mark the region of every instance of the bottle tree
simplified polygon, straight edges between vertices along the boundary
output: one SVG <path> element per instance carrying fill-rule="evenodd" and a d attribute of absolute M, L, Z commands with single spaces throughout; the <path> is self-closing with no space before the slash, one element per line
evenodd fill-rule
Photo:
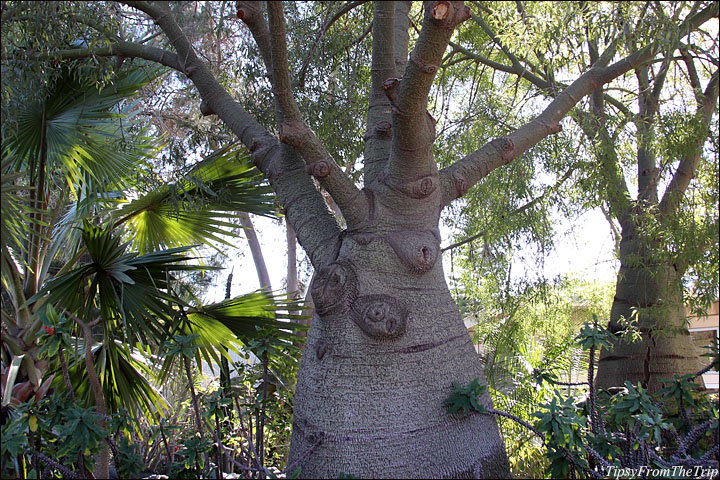
<path fill-rule="evenodd" d="M 184 74 L 201 98 L 200 111 L 223 122 L 250 151 L 255 165 L 266 175 L 316 273 L 311 288 L 315 311 L 298 378 L 289 464 L 301 467 L 303 477 L 336 477 L 340 474 L 373 477 L 508 477 L 508 462 L 495 420 L 490 415 L 448 414 L 442 403 L 451 394 L 453 381 L 464 385 L 483 377 L 482 366 L 445 282 L 440 254 L 440 212 L 494 170 L 506 165 L 548 136 L 561 130 L 560 122 L 580 100 L 604 84 L 655 58 L 661 43 L 652 41 L 593 65 L 562 89 L 537 117 L 500 138 L 490 139 L 446 168 L 439 169 L 432 149 L 436 138 L 435 120 L 427 109 L 429 92 L 453 32 L 472 16 L 464 2 L 436 1 L 424 2 L 419 30 L 410 53 L 410 2 L 376 2 L 373 7 L 369 94 L 365 123 L 362 182 L 347 175 L 325 146 L 343 132 L 317 134 L 308 126 L 313 120 L 296 100 L 288 61 L 288 41 L 303 41 L 286 35 L 285 9 L 300 17 L 316 15 L 311 5 L 285 5 L 280 2 L 237 2 L 237 16 L 248 26 L 272 84 L 276 129 L 266 116 L 253 114 L 227 89 L 220 73 L 208 67 L 217 43 L 199 41 L 192 31 L 193 3 L 125 2 L 120 17 L 127 19 L 141 11 L 158 29 L 141 43 L 130 39 L 133 29 L 76 48 L 37 52 L 36 61 L 57 61 L 95 57 L 145 58 Z M 343 216 L 341 223 L 329 209 L 321 191 L 326 191 Z M 97 31 L 106 33 L 95 18 L 85 20 Z M 487 393 L 481 399 L 489 406 Z"/>

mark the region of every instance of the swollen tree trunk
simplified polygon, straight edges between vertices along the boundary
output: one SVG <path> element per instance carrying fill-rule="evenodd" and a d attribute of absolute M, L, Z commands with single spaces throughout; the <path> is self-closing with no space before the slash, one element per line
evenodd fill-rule
<path fill-rule="evenodd" d="M 649 253 L 649 247 L 638 234 L 641 227 L 627 217 L 622 224 L 622 233 L 620 245 L 620 257 L 621 265 L 617 279 L 615 295 L 612 306 L 609 328 L 616 335 L 612 349 L 602 349 L 595 383 L 598 388 L 622 387 L 625 381 L 640 383 L 653 393 L 663 387 L 660 378 L 672 378 L 673 374 L 684 375 L 698 372 L 701 367 L 697 352 L 687 329 L 685 312 L 683 307 L 680 280 L 683 272 L 676 271 L 676 266 L 663 264 L 653 265 Z M 636 318 L 641 337 L 641 341 L 633 342 L 622 338 L 625 327 L 623 319 L 627 321 Z"/>
<path fill-rule="evenodd" d="M 379 235 L 366 244 L 356 236 L 345 240 L 337 260 L 317 274 L 312 290 L 316 309 L 299 373 L 289 463 L 295 462 L 314 446 L 314 451 L 302 463 L 302 475 L 311 478 L 337 478 L 340 473 L 369 478 L 401 477 L 406 478 L 473 477 L 505 477 L 508 473 L 507 459 L 495 420 L 485 415 L 448 415 L 443 406 L 454 380 L 464 384 L 475 378 L 484 379 L 481 364 L 444 280 L 441 262 L 437 261 L 439 241 L 433 230 L 401 230 L 402 223 L 390 222 L 386 235 Z M 407 240 L 408 246 L 392 242 L 398 236 Z M 424 223 L 433 223 L 438 219 L 426 218 Z M 485 395 L 484 403 L 490 405 L 490 399 Z"/>
<path fill-rule="evenodd" d="M 596 380 L 596 387 L 603 388 L 622 386 L 625 381 L 644 384 L 652 393 L 663 387 L 660 378 L 671 379 L 674 375 L 695 374 L 701 369 L 701 363 L 686 326 L 681 281 L 687 267 L 686 259 L 657 260 L 665 255 L 658 255 L 659 247 L 667 249 L 672 246 L 660 244 L 673 236 L 672 217 L 682 216 L 680 205 L 687 189 L 700 164 L 713 115 L 716 111 L 719 77 L 718 69 L 713 73 L 703 91 L 692 60 L 683 53 L 697 102 L 695 137 L 676 145 L 683 153 L 660 201 L 658 195 L 659 168 L 653 145 L 661 95 L 674 48 L 666 54 L 661 66 L 649 76 L 651 66 L 646 65 L 636 68 L 635 73 L 638 80 L 638 115 L 636 120 L 638 193 L 634 207 L 616 209 L 622 230 L 619 252 L 621 266 L 618 276 L 609 327 L 616 334 L 622 330 L 621 319 L 631 319 L 635 313 L 642 340 L 633 344 L 616 338 L 612 349 L 602 350 Z M 662 233 L 660 240 L 653 240 L 653 227 L 643 224 L 650 215 L 655 216 Z M 695 15 L 698 26 L 703 24 L 708 13 L 717 18 L 717 4 Z"/>

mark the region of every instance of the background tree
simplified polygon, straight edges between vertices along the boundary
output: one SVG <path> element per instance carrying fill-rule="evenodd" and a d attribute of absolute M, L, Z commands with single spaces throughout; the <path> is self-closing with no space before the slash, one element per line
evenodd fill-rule
<path fill-rule="evenodd" d="M 419 31 L 408 59 L 410 41 L 409 6 L 406 2 L 378 2 L 373 5 L 372 48 L 366 123 L 355 117 L 353 146 L 361 140 L 357 132 L 363 130 L 363 189 L 353 174 L 355 157 L 343 158 L 330 147 L 341 137 L 334 132 L 313 132 L 313 118 L 325 115 L 293 97 L 288 43 L 299 42 L 303 19 L 310 25 L 317 21 L 316 10 L 306 4 L 289 4 L 291 22 L 286 25 L 283 3 L 267 2 L 267 18 L 258 2 L 238 2 L 238 15 L 249 28 L 270 80 L 276 129 L 267 110 L 246 107 L 263 80 L 251 76 L 240 93 L 226 87 L 222 73 L 213 71 L 209 46 L 193 30 L 201 16 L 191 3 L 125 2 L 134 11 L 116 7 L 119 19 L 130 19 L 130 26 L 108 23 L 83 32 L 88 39 L 82 47 L 56 50 L 24 48 L 17 57 L 43 62 L 99 57 L 144 58 L 172 68 L 187 77 L 201 97 L 199 109 L 205 115 L 215 115 L 251 150 L 253 162 L 268 178 L 289 221 L 317 273 L 311 288 L 316 311 L 298 378 L 290 461 L 300 465 L 305 476 L 337 476 L 340 472 L 366 476 L 507 476 L 507 458 L 494 420 L 488 416 L 448 414 L 442 405 L 454 382 L 466 383 L 483 376 L 481 365 L 443 278 L 438 225 L 441 211 L 494 170 L 513 161 L 544 138 L 560 130 L 560 122 L 582 98 L 600 86 L 655 58 L 664 43 L 643 37 L 643 46 L 610 52 L 561 91 L 528 122 L 487 143 L 472 146 L 461 159 L 440 170 L 434 158 L 435 120 L 427 111 L 428 95 L 453 31 L 472 14 L 462 2 L 426 2 Z M 344 219 L 337 221 L 316 184 L 329 193 Z M 32 5 L 18 4 L 17 10 L 3 12 L 3 21 L 11 20 Z M 316 84 L 327 92 L 333 83 L 327 77 Z M 70 17 L 90 23 L 84 12 L 70 12 Z M 135 10 L 145 13 L 157 27 L 137 18 Z"/>
<path fill-rule="evenodd" d="M 554 152 L 537 152 L 535 164 L 546 171 L 562 189 L 562 197 L 550 201 L 568 213 L 577 208 L 599 207 L 606 215 L 616 239 L 620 267 L 610 318 L 610 329 L 619 336 L 633 321 L 643 334 L 640 342 L 617 341 L 611 353 L 604 351 L 599 362 L 597 382 L 600 387 L 622 386 L 625 380 L 641 382 L 653 392 L 659 388 L 658 376 L 694 373 L 701 367 L 686 327 L 685 304 L 692 310 L 704 310 L 718 294 L 717 124 L 718 72 L 717 16 L 716 5 L 704 2 L 624 5 L 592 4 L 564 4 L 548 16 L 548 10 L 556 5 L 520 2 L 502 5 L 480 5 L 471 21 L 476 35 L 461 37 L 452 44 L 451 62 L 461 65 L 471 62 L 493 72 L 523 94 L 555 98 L 567 82 L 569 72 L 581 72 L 589 66 L 606 64 L 616 52 L 631 51 L 655 37 L 662 42 L 657 59 L 637 66 L 626 79 L 597 88 L 572 113 L 564 148 L 573 148 L 573 154 L 558 155 Z M 540 216 L 518 218 L 524 225 L 514 228 L 512 219 L 499 229 L 489 225 L 498 215 L 468 223 L 467 238 L 482 230 L 494 253 L 504 242 L 491 242 L 510 227 L 515 232 L 532 231 L 524 237 L 532 242 L 548 234 Z M 536 187 L 508 169 L 499 181 L 513 186 L 511 195 Z M 528 39 L 521 44 L 515 41 L 519 37 Z"/>

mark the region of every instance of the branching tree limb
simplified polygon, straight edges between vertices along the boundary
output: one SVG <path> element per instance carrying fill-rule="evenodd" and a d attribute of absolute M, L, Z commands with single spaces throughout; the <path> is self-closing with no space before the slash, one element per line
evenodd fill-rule
<path fill-rule="evenodd" d="M 708 128 L 718 99 L 719 85 L 719 74 L 717 69 L 713 74 L 702 96 L 697 114 L 699 118 L 702 135 L 695 135 L 691 140 L 692 144 L 687 147 L 686 153 L 681 159 L 677 169 L 670 182 L 664 194 L 659 206 L 661 213 L 666 214 L 678 207 L 679 198 L 687 189 L 701 158 L 703 146 L 706 140 Z"/>
<path fill-rule="evenodd" d="M 49 53 L 41 54 L 34 57 L 41 61 L 48 60 L 70 60 L 97 57 L 110 57 L 112 56 L 134 58 L 140 58 L 155 62 L 183 73 L 182 66 L 177 55 L 169 51 L 159 48 L 131 42 L 119 41 L 110 46 L 91 48 L 83 48 L 59 50 Z M 27 52 L 27 54 L 33 56 L 31 52 Z"/>
<path fill-rule="evenodd" d="M 336 241 L 339 237 L 340 230 L 335 219 L 329 211 L 321 195 L 305 171 L 304 162 L 288 147 L 283 146 L 221 86 L 207 66 L 197 57 L 190 42 L 166 4 L 159 4 L 152 2 L 124 2 L 128 5 L 149 15 L 162 30 L 169 40 L 177 54 L 181 69 L 195 85 L 203 101 L 205 111 L 214 113 L 229 127 L 252 153 L 251 157 L 256 166 L 267 176 L 276 191 L 279 203 L 285 208 L 287 217 L 294 226 L 299 242 L 307 251 L 312 263 L 316 268 L 332 260 L 336 250 Z"/>
<path fill-rule="evenodd" d="M 267 22 L 262 13 L 259 1 L 236 1 L 237 12 L 237 16 L 247 25 L 251 32 L 260 52 L 263 62 L 268 74 L 271 75 L 272 71 L 272 65 L 269 28 Z"/>
<path fill-rule="evenodd" d="M 396 9 L 392 2 L 375 2 L 372 31 L 373 39 L 373 52 L 371 64 L 371 81 L 367 119 L 367 131 L 365 135 L 364 164 L 364 180 L 366 185 L 370 185 L 385 167 L 391 149 L 392 127 L 391 104 L 384 92 L 383 85 L 386 80 L 396 77 L 394 39 L 395 13 Z"/>
<path fill-rule="evenodd" d="M 561 130 L 560 121 L 582 98 L 600 86 L 640 65 L 655 56 L 657 45 L 650 45 L 630 55 L 608 67 L 593 67 L 560 93 L 538 117 L 505 136 L 494 140 L 441 171 L 441 183 L 444 189 L 443 204 L 446 205 L 456 198 L 463 196 L 468 189 L 496 168 L 509 163 L 544 138 Z"/>
<path fill-rule="evenodd" d="M 422 175 L 434 174 L 437 168 L 432 155 L 432 145 L 435 139 L 435 121 L 426 110 L 428 96 L 435 74 L 439 68 L 442 58 L 455 27 L 470 17 L 470 9 L 461 2 L 438 1 L 426 4 L 425 13 L 421 31 L 415 46 L 409 57 L 409 61 L 401 81 L 387 84 L 385 88 L 394 107 L 393 122 L 392 151 L 388 165 L 388 174 L 402 181 L 411 181 Z"/>
<path fill-rule="evenodd" d="M 285 24 L 281 2 L 268 2 L 267 6 L 269 17 L 273 91 L 284 119 L 280 126 L 280 138 L 282 142 L 295 147 L 305 160 L 307 164 L 308 173 L 314 176 L 331 195 L 340 208 L 348 223 L 352 224 L 361 221 L 366 211 L 364 197 L 338 165 L 314 133 L 304 121 L 292 94 L 286 45 Z"/>

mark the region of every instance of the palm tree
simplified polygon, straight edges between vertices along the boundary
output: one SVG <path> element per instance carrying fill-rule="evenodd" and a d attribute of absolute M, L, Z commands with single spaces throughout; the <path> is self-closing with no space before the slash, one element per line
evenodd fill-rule
<path fill-rule="evenodd" d="M 273 295 L 262 293 L 240 297 L 212 305 L 203 305 L 183 288 L 180 275 L 208 268 L 194 263 L 193 245 L 209 243 L 213 245 L 227 244 L 239 212 L 273 215 L 275 208 L 259 175 L 236 145 L 228 145 L 182 174 L 177 181 L 143 193 L 136 174 L 158 150 L 158 142 L 141 129 L 134 117 L 132 96 L 161 72 L 143 67 L 121 71 L 115 82 L 102 90 L 86 85 L 64 72 L 43 100 L 19 109 L 2 147 L 2 203 L 3 365 L 21 356 L 22 367 L 13 384 L 2 385 L 6 390 L 20 384 L 15 402 L 23 402 L 32 394 L 47 391 L 53 369 L 69 371 L 70 385 L 57 376 L 52 387 L 71 390 L 83 404 L 94 405 L 102 414 L 115 412 L 123 405 L 133 414 L 151 419 L 162 414 L 166 404 L 150 382 L 152 350 L 176 333 L 197 335 L 197 356 L 218 362 L 219 356 L 257 334 L 255 326 L 288 327 L 287 323 L 278 323 L 278 309 L 286 308 Z M 78 348 L 65 367 L 40 361 L 38 337 L 47 305 L 61 312 L 56 322 L 69 320 Z M 101 459 L 95 473 L 106 476 L 107 460 Z M 137 198 L 126 200 L 131 192 Z"/>

